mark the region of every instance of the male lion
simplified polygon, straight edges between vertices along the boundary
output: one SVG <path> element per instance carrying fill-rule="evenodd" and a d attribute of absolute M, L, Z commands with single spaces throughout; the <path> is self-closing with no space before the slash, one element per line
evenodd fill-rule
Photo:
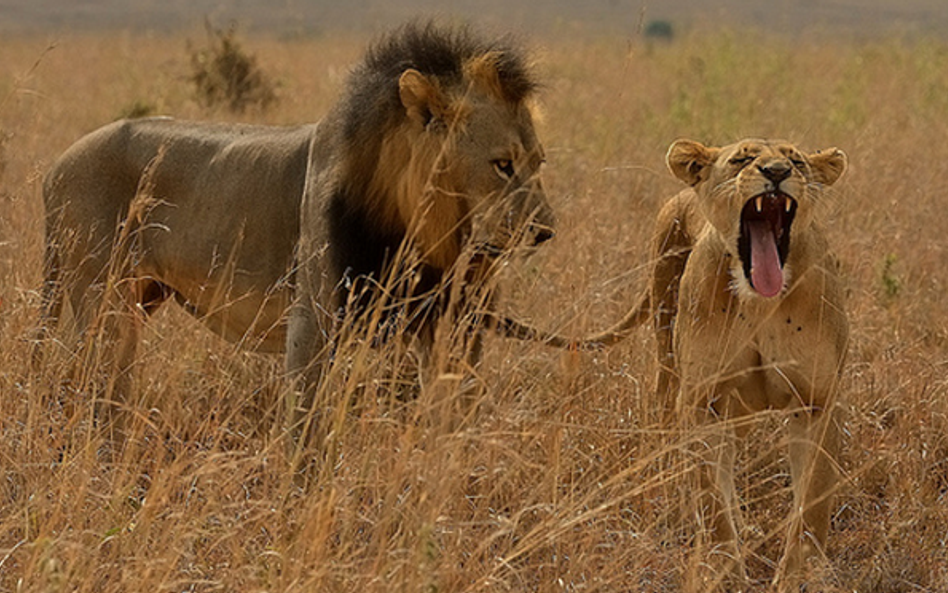
<path fill-rule="evenodd" d="M 87 332 L 102 317 L 118 343 L 109 356 L 119 375 L 124 375 L 134 360 L 138 329 L 144 318 L 170 296 L 222 336 L 263 352 L 287 351 L 287 369 L 317 382 L 330 354 L 339 321 L 372 309 L 403 320 L 430 351 L 434 324 L 448 309 L 449 286 L 458 286 L 452 310 L 463 311 L 464 297 L 475 292 L 482 303 L 497 260 L 519 244 L 534 245 L 552 237 L 554 220 L 538 175 L 544 155 L 534 129 L 530 103 L 537 87 L 522 52 L 505 41 L 482 39 L 468 30 L 409 24 L 377 42 L 349 78 L 344 97 L 321 123 L 290 128 L 184 122 L 163 118 L 116 122 L 79 139 L 53 166 L 44 183 L 47 232 L 43 313 L 50 323 L 60 318 L 64 296 L 71 305 L 79 332 Z M 98 315 L 116 294 L 127 305 L 121 314 Z M 490 311 L 477 310 L 476 321 L 493 320 Z M 458 282 L 450 283 L 455 267 L 461 268 Z M 501 318 L 505 330 L 518 324 Z"/>
<path fill-rule="evenodd" d="M 831 417 L 849 336 L 836 258 L 830 253 L 821 223 L 826 214 L 824 188 L 836 182 L 846 167 L 846 155 L 835 148 L 807 155 L 785 141 L 747 139 L 722 148 L 708 147 L 690 140 L 679 140 L 668 149 L 667 164 L 675 175 L 690 186 L 668 202 L 660 212 L 652 243 L 655 264 L 649 293 L 615 328 L 584 340 L 585 345 L 613 343 L 651 316 L 654 320 L 659 353 L 659 394 L 669 413 L 684 413 L 696 413 L 700 422 L 714 428 L 714 437 L 704 442 L 703 497 L 699 503 L 722 557 L 737 581 L 745 579 L 734 515 L 737 504 L 733 473 L 735 450 L 731 430 L 743 437 L 749 426 L 739 418 L 770 408 L 789 410 L 789 448 L 795 511 L 789 521 L 787 549 L 778 578 L 784 586 L 798 579 L 807 558 L 821 550 L 826 540 L 836 481 L 837 427 Z"/>

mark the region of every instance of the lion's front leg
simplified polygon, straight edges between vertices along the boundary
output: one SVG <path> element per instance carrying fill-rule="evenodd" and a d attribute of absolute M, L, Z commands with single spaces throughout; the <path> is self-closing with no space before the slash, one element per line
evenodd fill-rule
<path fill-rule="evenodd" d="M 793 412 L 789 422 L 789 454 L 793 486 L 794 504 L 789 523 L 786 552 L 782 566 L 774 581 L 781 591 L 795 590 L 795 584 L 802 578 L 808 559 L 823 554 L 829 528 L 838 478 L 836 467 L 839 447 L 839 431 L 831 408 L 801 407 Z"/>
<path fill-rule="evenodd" d="M 496 332 L 497 319 L 495 314 L 498 295 L 497 289 L 493 284 L 493 270 L 489 267 L 460 265 L 455 272 L 455 280 L 450 284 L 443 311 L 428 328 L 424 328 L 419 336 L 422 346 L 430 352 L 425 364 L 428 376 L 451 376 L 460 379 L 457 397 L 460 414 L 465 417 L 475 410 L 482 392 L 476 378 L 476 370 L 484 356 L 484 344 L 488 331 Z"/>
<path fill-rule="evenodd" d="M 319 412 L 316 408 L 316 396 L 330 359 L 328 353 L 331 343 L 327 323 L 316 310 L 308 294 L 300 294 L 288 311 L 286 341 L 285 368 L 287 379 L 284 396 L 285 434 L 288 454 L 292 460 L 299 460 L 307 445 L 318 445 L 321 441 L 317 434 Z"/>
<path fill-rule="evenodd" d="M 483 315 L 480 311 L 492 312 L 490 295 L 479 295 L 473 287 L 469 288 L 449 303 L 444 314 L 418 334 L 418 340 L 421 352 L 421 373 L 424 385 L 437 386 L 437 398 L 444 403 L 451 402 L 446 408 L 451 410 L 445 427 L 455 429 L 476 411 L 484 394 L 483 385 L 476 371 L 483 357 L 486 334 L 495 322 L 492 314 Z M 465 298 L 472 295 L 485 298 L 481 301 Z"/>

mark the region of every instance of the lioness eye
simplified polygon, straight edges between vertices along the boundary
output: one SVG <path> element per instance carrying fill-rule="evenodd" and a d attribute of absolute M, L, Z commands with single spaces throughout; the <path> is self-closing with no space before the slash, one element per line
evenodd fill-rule
<path fill-rule="evenodd" d="M 500 177 L 506 180 L 512 179 L 515 173 L 512 160 L 508 159 L 497 159 L 492 162 L 495 170 Z"/>
<path fill-rule="evenodd" d="M 748 155 L 743 155 L 745 156 L 734 157 L 729 160 L 730 164 L 738 166 L 744 166 L 753 161 L 755 157 Z"/>

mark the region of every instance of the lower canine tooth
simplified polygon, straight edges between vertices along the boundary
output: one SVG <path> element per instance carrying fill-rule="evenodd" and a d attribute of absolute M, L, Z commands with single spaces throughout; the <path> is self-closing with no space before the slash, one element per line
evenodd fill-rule
<path fill-rule="evenodd" d="M 755 203 L 756 209 L 758 213 L 762 211 L 762 197 L 758 196 L 755 201 Z"/>

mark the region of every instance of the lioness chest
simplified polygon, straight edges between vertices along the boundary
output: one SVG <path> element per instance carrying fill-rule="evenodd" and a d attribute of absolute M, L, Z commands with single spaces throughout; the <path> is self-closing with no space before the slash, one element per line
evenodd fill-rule
<path fill-rule="evenodd" d="M 730 263 L 731 255 L 722 249 L 702 249 L 697 245 L 683 274 L 679 299 L 679 313 L 675 328 L 675 344 L 683 385 L 690 390 L 708 393 L 732 388 L 741 390 L 750 408 L 785 408 L 793 398 L 801 398 L 805 405 L 823 405 L 835 381 L 844 355 L 847 333 L 846 319 L 842 311 L 837 277 L 825 266 L 796 260 L 796 277 L 780 296 L 769 298 L 750 298 L 738 295 L 734 289 Z"/>

